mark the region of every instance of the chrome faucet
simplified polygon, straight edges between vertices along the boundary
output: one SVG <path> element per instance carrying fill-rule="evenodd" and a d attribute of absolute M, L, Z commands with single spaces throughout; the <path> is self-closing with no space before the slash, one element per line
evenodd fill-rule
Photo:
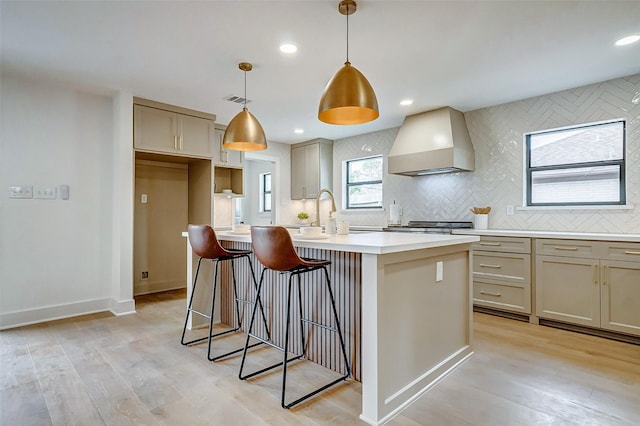
<path fill-rule="evenodd" d="M 314 222 L 313 225 L 317 226 L 321 226 L 320 223 L 320 209 L 319 211 L 320 196 L 324 193 L 328 193 L 331 199 L 332 205 L 332 209 L 329 211 L 333 213 L 337 210 L 336 208 L 334 196 L 332 192 L 328 189 L 324 188 L 318 192 L 316 199 L 316 217 Z"/>

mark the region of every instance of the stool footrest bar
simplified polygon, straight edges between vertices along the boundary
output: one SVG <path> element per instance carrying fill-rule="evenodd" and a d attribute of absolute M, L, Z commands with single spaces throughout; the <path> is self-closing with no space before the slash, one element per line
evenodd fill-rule
<path fill-rule="evenodd" d="M 320 323 L 310 320 L 302 318 L 301 321 L 302 321 L 308 324 L 314 325 L 333 332 L 337 332 L 338 331 L 336 328 Z"/>
<path fill-rule="evenodd" d="M 240 348 L 227 353 L 210 358 L 207 358 L 211 361 L 216 361 L 229 356 L 243 351 L 244 347 Z M 259 342 L 258 342 L 248 346 L 248 348 L 251 348 L 260 345 L 264 344 L 265 343 L 261 341 Z"/>

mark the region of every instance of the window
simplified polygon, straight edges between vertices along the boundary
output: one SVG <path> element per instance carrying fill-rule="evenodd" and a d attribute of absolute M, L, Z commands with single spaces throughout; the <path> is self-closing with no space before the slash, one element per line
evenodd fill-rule
<path fill-rule="evenodd" d="M 382 192 L 383 160 L 381 156 L 370 157 L 346 161 L 346 209 L 375 208 L 382 208 Z"/>
<path fill-rule="evenodd" d="M 272 206 L 271 175 L 271 173 L 264 173 L 260 175 L 260 212 L 271 212 Z"/>
<path fill-rule="evenodd" d="M 526 149 L 526 184 L 527 206 L 621 205 L 626 203 L 625 188 L 625 121 L 619 120 L 611 122 L 592 124 L 534 133 L 525 135 Z"/>

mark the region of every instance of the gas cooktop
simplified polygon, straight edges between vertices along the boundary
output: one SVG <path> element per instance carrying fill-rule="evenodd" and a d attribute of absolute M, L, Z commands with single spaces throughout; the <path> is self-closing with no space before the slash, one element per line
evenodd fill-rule
<path fill-rule="evenodd" d="M 409 221 L 407 225 L 403 226 L 390 226 L 384 229 L 385 231 L 396 232 L 414 232 L 431 233 L 450 234 L 455 229 L 473 229 L 473 222 L 449 221 L 425 221 L 417 220 L 415 221 Z"/>

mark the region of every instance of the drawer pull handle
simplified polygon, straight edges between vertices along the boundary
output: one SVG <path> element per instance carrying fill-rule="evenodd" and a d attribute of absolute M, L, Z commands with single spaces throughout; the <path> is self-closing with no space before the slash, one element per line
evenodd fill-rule
<path fill-rule="evenodd" d="M 484 291 L 483 292 L 481 289 L 480 294 L 485 295 L 493 296 L 497 297 L 501 297 L 501 293 L 496 293 Z"/>
<path fill-rule="evenodd" d="M 640 255 L 640 251 L 636 251 L 627 250 L 623 253 L 627 254 L 634 255 Z"/>
<path fill-rule="evenodd" d="M 482 264 L 480 264 L 481 267 L 492 268 L 496 269 L 500 269 L 501 267 L 501 265 Z"/>
<path fill-rule="evenodd" d="M 571 251 L 577 251 L 578 249 L 578 247 L 568 247 L 554 246 L 554 249 L 558 250 Z"/>
<path fill-rule="evenodd" d="M 495 243 L 487 242 L 480 242 L 479 245 L 484 246 L 501 246 L 501 243 L 499 242 Z"/>

